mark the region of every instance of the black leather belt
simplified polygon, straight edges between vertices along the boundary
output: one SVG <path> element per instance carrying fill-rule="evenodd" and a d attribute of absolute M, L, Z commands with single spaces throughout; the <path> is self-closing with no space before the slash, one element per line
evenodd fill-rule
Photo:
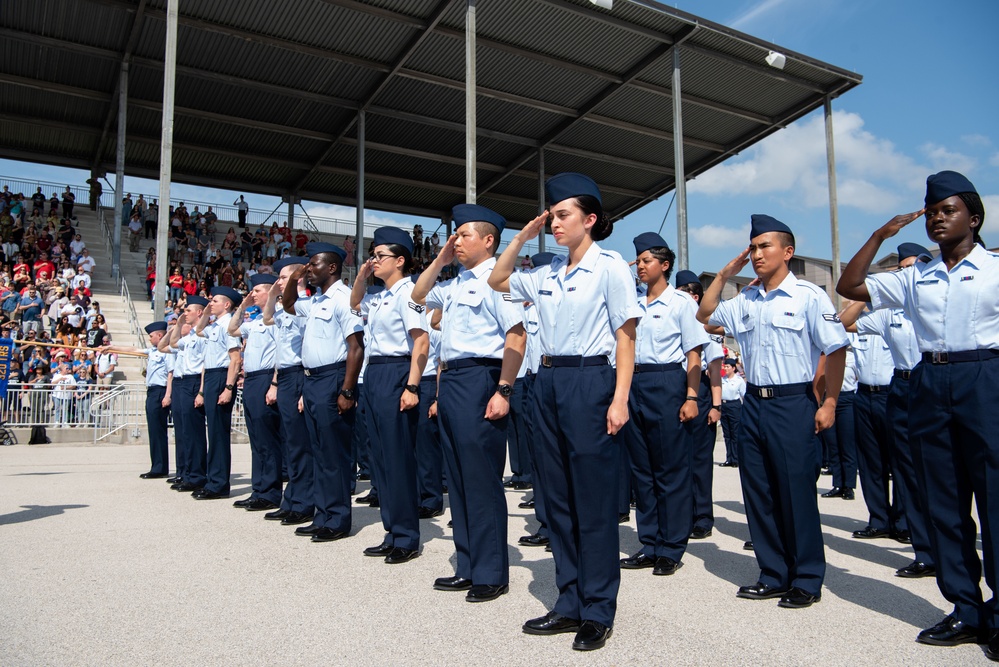
<path fill-rule="evenodd" d="M 474 366 L 479 366 L 498 367 L 502 366 L 502 360 L 490 358 L 464 358 L 451 361 L 441 361 L 440 366 L 442 372 L 446 371 L 453 370 Z"/>
<path fill-rule="evenodd" d="M 913 371 L 909 370 L 905 370 L 895 369 L 892 376 L 905 380 L 909 380 Z"/>
<path fill-rule="evenodd" d="M 868 393 L 874 393 L 885 392 L 889 390 L 889 385 L 878 386 L 880 385 L 870 385 L 863 383 L 858 383 L 858 388 L 862 391 Z"/>
<path fill-rule="evenodd" d="M 411 356 L 407 355 L 405 356 L 373 356 L 369 357 L 367 363 L 370 365 L 393 364 L 398 363 L 411 363 Z"/>
<path fill-rule="evenodd" d="M 346 367 L 346 361 L 335 363 L 313 368 L 305 368 L 304 372 L 307 377 L 309 377 L 336 370 Z"/>
<path fill-rule="evenodd" d="M 747 384 L 747 393 L 756 397 L 764 399 L 768 399 L 780 397 L 795 396 L 809 393 L 812 389 L 812 384 L 808 382 L 783 385 L 765 386 L 759 386 L 751 384 Z"/>
<path fill-rule="evenodd" d="M 206 368 L 204 372 L 206 375 L 211 374 L 219 373 L 228 371 L 228 366 L 223 367 L 215 368 Z"/>
<path fill-rule="evenodd" d="M 541 365 L 546 368 L 567 367 L 580 367 L 606 365 L 608 364 L 607 358 L 603 356 L 588 356 L 586 357 L 577 355 L 571 356 L 560 356 L 542 355 L 541 360 Z"/>
<path fill-rule="evenodd" d="M 249 378 L 258 376 L 266 374 L 273 374 L 274 370 L 272 369 L 263 369 L 255 371 L 243 373 L 245 378 Z"/>
<path fill-rule="evenodd" d="M 289 367 L 281 368 L 277 368 L 277 375 L 279 378 L 286 374 L 293 373 L 299 373 L 304 371 L 303 365 L 294 365 Z"/>
<path fill-rule="evenodd" d="M 665 364 L 635 364 L 634 372 L 637 373 L 646 372 L 667 371 L 678 370 L 682 369 L 682 364 L 678 363 L 669 363 Z"/>
<path fill-rule="evenodd" d="M 980 350 L 945 352 L 926 352 L 922 353 L 922 362 L 933 365 L 939 365 L 953 363 L 959 363 L 989 360 L 999 356 L 999 349 L 984 349 Z"/>

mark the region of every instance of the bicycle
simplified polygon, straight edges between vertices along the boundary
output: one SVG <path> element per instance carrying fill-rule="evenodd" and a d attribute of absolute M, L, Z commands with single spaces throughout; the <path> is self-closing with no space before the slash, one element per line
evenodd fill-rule
<path fill-rule="evenodd" d="M 0 423 L 0 446 L 8 446 L 17 445 L 18 441 L 16 436 L 12 429 L 8 428 L 5 423 Z"/>

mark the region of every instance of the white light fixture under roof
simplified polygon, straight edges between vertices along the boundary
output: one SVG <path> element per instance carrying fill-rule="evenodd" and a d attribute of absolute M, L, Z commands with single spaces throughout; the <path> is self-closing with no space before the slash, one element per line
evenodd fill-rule
<path fill-rule="evenodd" d="M 784 54 L 774 51 L 770 51 L 765 59 L 767 64 L 777 69 L 783 69 L 786 62 L 786 57 Z"/>
<path fill-rule="evenodd" d="M 608 10 L 612 10 L 613 4 L 613 0 L 590 0 L 591 3 Z"/>

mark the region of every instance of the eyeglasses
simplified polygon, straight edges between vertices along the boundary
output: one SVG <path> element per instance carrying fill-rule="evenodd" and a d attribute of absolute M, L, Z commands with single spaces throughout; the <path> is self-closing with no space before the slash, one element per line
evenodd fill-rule
<path fill-rule="evenodd" d="M 399 255 L 389 254 L 374 254 L 373 257 L 374 260 L 379 263 L 389 258 L 395 258 Z"/>

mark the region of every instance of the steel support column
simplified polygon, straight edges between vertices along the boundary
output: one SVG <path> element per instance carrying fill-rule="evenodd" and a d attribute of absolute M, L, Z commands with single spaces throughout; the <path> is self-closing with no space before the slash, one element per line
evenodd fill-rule
<path fill-rule="evenodd" d="M 360 266 L 363 261 L 364 243 L 364 222 L 365 188 L 365 112 L 362 108 L 358 113 L 356 126 L 357 140 L 357 191 L 355 241 L 355 265 L 360 271 Z"/>
<path fill-rule="evenodd" d="M 111 275 L 117 281 L 120 274 L 121 252 L 121 229 L 124 222 L 123 217 L 122 203 L 124 192 L 124 170 L 127 121 L 126 117 L 127 107 L 127 91 L 129 64 L 127 59 L 122 62 L 120 74 L 119 92 L 115 188 L 112 257 Z"/>
<path fill-rule="evenodd" d="M 466 119 L 465 124 L 466 146 L 466 203 L 476 203 L 477 192 L 476 179 L 476 71 L 476 20 L 475 16 L 476 0 L 466 0 L 466 22 L 465 26 L 466 84 Z"/>
<path fill-rule="evenodd" d="M 689 265 L 686 192 L 685 179 L 681 90 L 681 64 L 679 47 L 674 47 L 673 52 L 672 96 L 673 104 L 674 177 L 676 197 L 677 245 L 677 269 L 688 269 Z"/>
<path fill-rule="evenodd" d="M 545 189 L 545 174 L 544 149 L 538 150 L 538 195 L 539 199 L 538 212 L 540 215 L 545 209 L 546 200 Z M 538 237 L 538 246 L 539 252 L 545 252 L 547 223 L 541 230 Z"/>
<path fill-rule="evenodd" d="M 838 284 L 841 272 L 840 257 L 837 191 L 832 109 L 830 97 L 826 97 L 824 102 L 825 131 L 830 213 L 832 264 L 832 286 Z M 838 310 L 841 305 L 841 297 L 833 288 L 832 293 L 835 306 Z"/>
<path fill-rule="evenodd" d="M 164 316 L 164 309 L 167 287 L 167 254 L 170 219 L 169 215 L 174 119 L 174 108 L 179 0 L 167 0 L 166 40 L 164 61 L 162 125 L 160 157 L 158 224 L 156 238 L 156 285 L 153 301 L 153 319 L 158 320 Z"/>

